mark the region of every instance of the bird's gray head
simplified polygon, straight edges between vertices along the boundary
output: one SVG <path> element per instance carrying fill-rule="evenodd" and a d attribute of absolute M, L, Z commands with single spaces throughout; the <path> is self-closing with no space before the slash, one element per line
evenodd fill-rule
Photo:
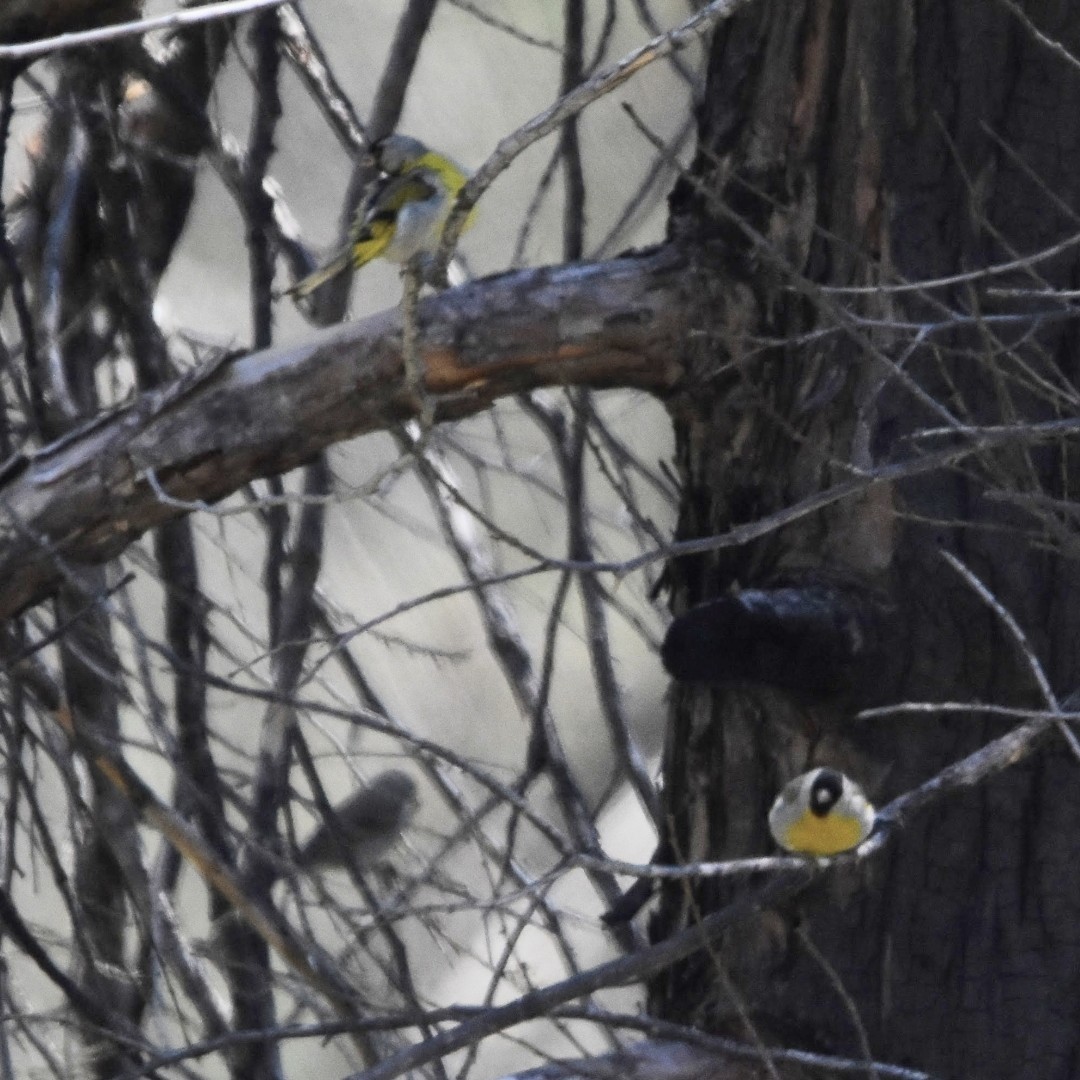
<path fill-rule="evenodd" d="M 392 134 L 381 140 L 374 147 L 375 157 L 381 169 L 390 175 L 399 175 L 414 167 L 429 151 L 428 146 L 416 139 L 402 134 Z"/>
<path fill-rule="evenodd" d="M 390 769 L 376 776 L 367 789 L 372 801 L 385 808 L 388 814 L 396 807 L 398 818 L 406 824 L 415 811 L 417 802 L 417 792 L 416 783 L 410 775 L 400 770 Z"/>
<path fill-rule="evenodd" d="M 351 857 L 360 866 L 373 866 L 394 845 L 411 822 L 418 807 L 416 783 L 408 774 L 400 770 L 392 769 L 379 774 L 368 784 L 361 787 L 342 803 L 335 807 L 333 823 L 322 821 L 297 852 L 296 861 L 301 868 L 323 867 L 330 868 L 348 865 L 342 860 Z"/>

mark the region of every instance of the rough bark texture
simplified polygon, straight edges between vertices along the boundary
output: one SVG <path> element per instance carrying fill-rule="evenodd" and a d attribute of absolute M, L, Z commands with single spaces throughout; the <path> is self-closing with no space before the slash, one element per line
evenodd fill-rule
<path fill-rule="evenodd" d="M 861 469 L 944 444 L 910 437 L 917 430 L 968 424 L 1022 424 L 1076 412 L 1076 330 L 1059 301 L 1001 297 L 1001 287 L 1073 287 L 1079 268 L 1075 246 L 1026 269 L 906 293 L 823 294 L 816 288 L 927 281 L 1035 254 L 1076 232 L 1080 71 L 1049 49 L 1005 5 L 938 0 L 861 4 L 830 0 L 766 0 L 719 29 L 713 45 L 695 174 L 673 196 L 673 226 L 717 272 L 714 333 L 700 337 L 687 361 L 691 391 L 672 402 L 685 483 L 681 536 L 710 534 L 769 513 Z M 1046 704 L 1002 623 L 940 555 L 957 554 L 1017 617 L 1058 694 L 1080 682 L 1077 640 L 1080 594 L 1073 519 L 1044 511 L 1048 499 L 1072 501 L 1077 453 L 1067 442 L 1040 449 L 1018 444 L 845 504 L 741 549 L 678 562 L 671 569 L 676 613 L 732 587 L 820 584 L 878 597 L 892 632 L 876 684 L 859 698 L 825 700 L 794 687 L 682 685 L 675 695 L 666 770 L 673 849 L 683 857 L 714 859 L 767 851 L 766 811 L 781 783 L 812 764 L 831 763 L 856 775 L 881 804 L 1003 731 L 1003 722 L 978 714 L 858 721 L 852 715 L 864 704 L 903 700 Z M 767 913 L 718 951 L 756 1027 L 768 1042 L 860 1056 L 855 1020 L 822 966 L 794 933 L 799 920 L 851 994 L 875 1057 L 951 1076 L 1062 1078 L 1080 1076 L 1080 896 L 1078 764 L 1052 739 L 1027 762 L 923 814 L 880 858 L 811 892 L 796 909 Z M 706 955 L 652 984 L 652 1007 L 661 1016 L 746 1036 L 714 957 Z M 667 888 L 652 930 L 661 935 L 725 901 L 723 887 Z M 1080 13 L 1064 3 L 1023 4 L 1027 19 L 1074 53 L 1080 52 Z M 949 313 L 988 317 L 962 328 Z"/>

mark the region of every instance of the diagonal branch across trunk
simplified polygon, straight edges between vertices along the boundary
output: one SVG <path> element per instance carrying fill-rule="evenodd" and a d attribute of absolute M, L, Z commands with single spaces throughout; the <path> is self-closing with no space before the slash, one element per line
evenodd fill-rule
<path fill-rule="evenodd" d="M 221 360 L 131 402 L 39 451 L 10 460 L 0 475 L 0 618 L 10 616 L 51 594 L 61 580 L 77 578 L 78 563 L 98 563 L 114 556 L 146 530 L 230 494 L 246 482 L 297 467 L 336 441 L 389 427 L 417 415 L 421 404 L 410 390 L 402 365 L 400 317 L 394 310 L 315 334 L 303 343 Z M 687 265 L 673 249 L 662 249 L 645 256 L 502 275 L 430 298 L 419 307 L 420 355 L 425 373 L 424 388 L 438 420 L 458 419 L 485 410 L 500 398 L 544 386 L 628 387 L 663 393 L 678 381 L 677 344 L 691 323 Z"/>

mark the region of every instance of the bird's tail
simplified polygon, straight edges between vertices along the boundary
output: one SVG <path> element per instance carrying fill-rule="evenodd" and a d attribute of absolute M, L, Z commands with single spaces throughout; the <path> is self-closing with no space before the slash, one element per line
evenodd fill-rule
<path fill-rule="evenodd" d="M 307 297 L 326 282 L 337 276 L 346 270 L 352 260 L 351 245 L 347 245 L 342 248 L 325 264 L 303 278 L 286 291 L 285 295 L 301 298 Z"/>

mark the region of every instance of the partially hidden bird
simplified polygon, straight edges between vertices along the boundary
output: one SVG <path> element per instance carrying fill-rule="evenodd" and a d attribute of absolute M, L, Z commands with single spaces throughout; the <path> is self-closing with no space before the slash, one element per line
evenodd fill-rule
<path fill-rule="evenodd" d="M 416 782 L 406 773 L 395 768 L 379 773 L 371 782 L 360 788 L 334 809 L 334 821 L 323 821 L 300 847 L 295 860 L 297 866 L 304 870 L 341 868 L 349 865 L 350 860 L 361 868 L 369 868 L 379 862 L 397 842 L 414 817 L 418 806 Z"/>
<path fill-rule="evenodd" d="M 816 857 L 827 857 L 855 848 L 869 836 L 874 826 L 876 813 L 860 787 L 854 780 L 839 771 L 825 767 L 819 767 L 795 778 L 785 785 L 774 802 L 768 816 L 768 823 L 771 834 L 778 845 L 789 852 Z"/>
<path fill-rule="evenodd" d="M 302 299 L 351 266 L 357 270 L 378 257 L 403 265 L 417 257 L 433 255 L 437 250 L 457 195 L 471 175 L 450 158 L 433 150 L 419 140 L 405 135 L 393 134 L 373 146 L 373 155 L 381 174 L 355 215 L 347 242 L 319 268 L 296 283 L 287 293 Z M 467 216 L 463 229 L 471 227 L 475 219 L 475 209 Z"/>

